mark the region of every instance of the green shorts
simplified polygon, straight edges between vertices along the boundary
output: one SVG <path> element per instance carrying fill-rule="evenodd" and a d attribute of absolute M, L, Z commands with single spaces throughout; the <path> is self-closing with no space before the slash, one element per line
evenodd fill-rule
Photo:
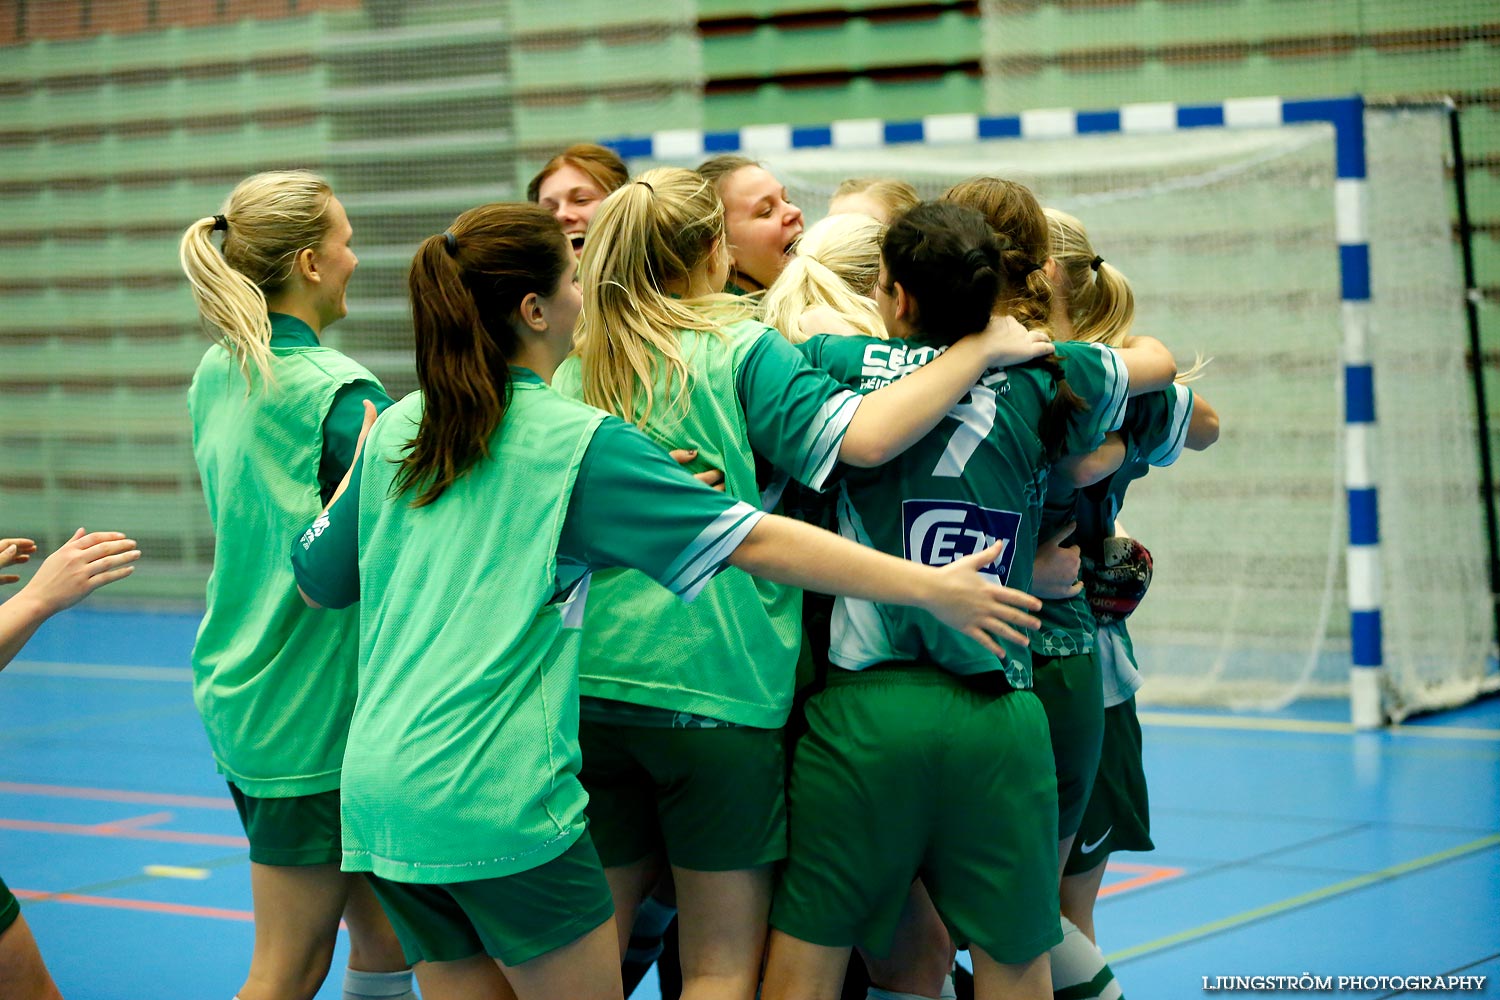
<path fill-rule="evenodd" d="M 10 891 L 2 879 L 0 879 L 0 934 L 4 933 L 18 918 L 20 911 L 19 904 L 16 898 Z"/>
<path fill-rule="evenodd" d="M 743 727 L 681 729 L 609 724 L 584 720 L 580 725 L 579 740 L 583 758 L 579 779 L 590 796 L 586 811 L 601 861 L 607 867 L 626 865 L 662 853 L 672 865 L 698 871 L 734 871 L 773 863 L 787 856 L 783 731 Z"/>
<path fill-rule="evenodd" d="M 807 701 L 807 732 L 796 745 L 789 792 L 790 854 L 771 909 L 771 925 L 803 941 L 833 947 L 860 945 L 879 955 L 887 955 L 912 882 L 920 876 L 959 947 L 975 943 L 1002 964 L 1028 962 L 1061 941 L 1056 880 L 1056 789 L 1044 711 L 1030 692 L 982 693 L 934 666 L 902 665 L 830 673 L 828 687 Z"/>
<path fill-rule="evenodd" d="M 403 883 L 372 876 L 370 881 L 401 943 L 406 960 L 411 963 L 455 961 L 482 953 L 513 967 L 573 942 L 613 917 L 612 896 L 587 831 L 560 856 L 533 869 L 505 877 L 444 884 Z"/>
<path fill-rule="evenodd" d="M 1096 652 L 1056 658 L 1033 654 L 1034 691 L 1046 711 L 1056 769 L 1059 810 L 1059 838 L 1067 838 L 1078 831 L 1099 766 L 1103 733 L 1103 701 L 1100 663 Z"/>
<path fill-rule="evenodd" d="M 250 843 L 249 857 L 252 862 L 276 866 L 303 866 L 342 862 L 340 810 L 340 794 L 337 789 L 317 794 L 284 798 L 259 798 L 246 795 L 231 782 L 229 788 Z"/>
<path fill-rule="evenodd" d="M 1106 861 L 1109 854 L 1118 851 L 1144 852 L 1154 850 L 1149 830 L 1149 804 L 1142 757 L 1142 739 L 1135 698 L 1104 710 L 1103 750 L 1096 780 L 1065 868 L 1065 874 L 1072 875 L 1089 871 Z"/>

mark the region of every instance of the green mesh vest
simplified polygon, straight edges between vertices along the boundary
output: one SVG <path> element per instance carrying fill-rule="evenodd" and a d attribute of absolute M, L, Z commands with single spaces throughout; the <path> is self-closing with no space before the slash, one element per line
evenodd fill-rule
<path fill-rule="evenodd" d="M 765 581 L 729 566 L 708 583 L 691 604 L 685 604 L 639 571 L 614 569 L 594 574 L 585 615 L 579 689 L 583 695 L 705 716 L 747 726 L 774 728 L 784 725 L 791 706 L 801 639 L 801 590 Z M 659 404 L 644 432 L 667 449 L 696 448 L 699 453 L 693 467 L 723 470 L 727 495 L 759 507 L 761 502 L 745 418 L 736 390 L 736 372 L 765 325 L 743 320 L 724 328 L 723 336 L 682 330 L 678 336 L 693 373 L 686 415 L 678 408 L 668 415 Z M 564 395 L 583 396 L 578 358 L 570 358 L 554 377 L 554 387 Z M 666 399 L 664 386 L 657 386 L 657 400 Z"/>
<path fill-rule="evenodd" d="M 560 580 L 557 548 L 580 463 L 605 413 L 556 395 L 540 381 L 516 379 L 511 404 L 484 458 L 428 506 L 412 507 L 415 491 L 391 495 L 397 464 L 421 421 L 422 396 L 414 393 L 381 414 L 366 443 L 359 500 L 360 582 L 359 701 L 352 721 L 342 789 L 344 868 L 411 883 L 444 883 L 501 877 L 534 868 L 563 853 L 583 832 L 586 796 L 579 782 L 577 651 L 576 604 L 566 600 L 582 572 Z"/>
<path fill-rule="evenodd" d="M 237 361 L 221 346 L 210 347 L 199 365 L 189 391 L 194 453 L 216 539 L 214 566 L 207 588 L 207 609 L 193 649 L 194 695 L 220 772 L 249 796 L 273 798 L 314 794 L 338 788 L 346 734 L 355 696 L 356 621 L 354 613 L 309 610 L 296 591 L 289 554 L 292 541 L 321 510 L 318 473 L 323 444 L 322 425 L 340 387 L 359 381 L 379 382 L 369 371 L 338 352 L 324 347 L 273 348 L 270 385 L 252 366 L 250 391 Z"/>

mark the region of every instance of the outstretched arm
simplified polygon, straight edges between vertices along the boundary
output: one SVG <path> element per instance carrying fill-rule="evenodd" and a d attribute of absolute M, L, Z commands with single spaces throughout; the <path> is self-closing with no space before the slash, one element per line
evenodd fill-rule
<path fill-rule="evenodd" d="M 985 550 L 936 569 L 863 546 L 818 528 L 787 518 L 770 515 L 761 518 L 726 561 L 750 574 L 796 587 L 887 604 L 907 605 L 924 609 L 946 624 L 980 643 L 997 656 L 1004 656 L 996 638 L 1026 646 L 1029 640 L 1018 628 L 1040 628 L 1040 623 L 1031 613 L 1041 608 L 1041 601 L 1027 593 L 993 583 L 980 576 L 980 570 L 1000 557 L 1004 541 Z"/>
<path fill-rule="evenodd" d="M 95 589 L 130 575 L 141 552 L 134 541 L 117 532 L 87 533 L 80 527 L 69 540 L 45 560 L 25 587 L 0 606 L 0 670 L 8 665 L 44 621 L 59 612 L 75 605 Z M 0 551 L 0 566 L 15 560 L 21 540 L 8 539 L 5 549 Z"/>

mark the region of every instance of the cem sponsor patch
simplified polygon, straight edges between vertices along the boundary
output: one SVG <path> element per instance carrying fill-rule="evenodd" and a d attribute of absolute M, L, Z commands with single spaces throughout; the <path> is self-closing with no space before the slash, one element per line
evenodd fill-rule
<path fill-rule="evenodd" d="M 906 500 L 902 502 L 904 554 L 908 559 L 931 566 L 941 566 L 982 551 L 997 541 L 1005 542 L 1000 557 L 980 572 L 996 577 L 1001 584 L 1007 583 L 1013 560 L 1022 515 L 1017 512 L 996 510 L 957 500 Z"/>

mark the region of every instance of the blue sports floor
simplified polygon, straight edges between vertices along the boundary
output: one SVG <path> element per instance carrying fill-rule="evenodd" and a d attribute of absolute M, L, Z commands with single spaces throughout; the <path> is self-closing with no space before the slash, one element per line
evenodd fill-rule
<path fill-rule="evenodd" d="M 1098 916 L 1098 935 L 1129 998 L 1151 1000 L 1204 996 L 1203 977 L 1262 975 L 1372 976 L 1487 975 L 1481 995 L 1500 997 L 1500 700 L 1494 699 L 1378 734 L 1350 733 L 1341 705 L 1305 705 L 1275 716 L 1143 711 L 1156 852 L 1112 862 Z M 81 609 L 50 623 L 0 679 L 0 873 L 17 894 L 57 982 L 70 1000 L 229 998 L 242 981 L 253 939 L 245 842 L 229 797 L 213 766 L 192 704 L 187 659 L 196 619 L 188 616 L 130 615 Z M 337 971 L 319 997 L 339 996 Z M 1358 991 L 1364 997 L 1396 996 L 1387 988 Z"/>

